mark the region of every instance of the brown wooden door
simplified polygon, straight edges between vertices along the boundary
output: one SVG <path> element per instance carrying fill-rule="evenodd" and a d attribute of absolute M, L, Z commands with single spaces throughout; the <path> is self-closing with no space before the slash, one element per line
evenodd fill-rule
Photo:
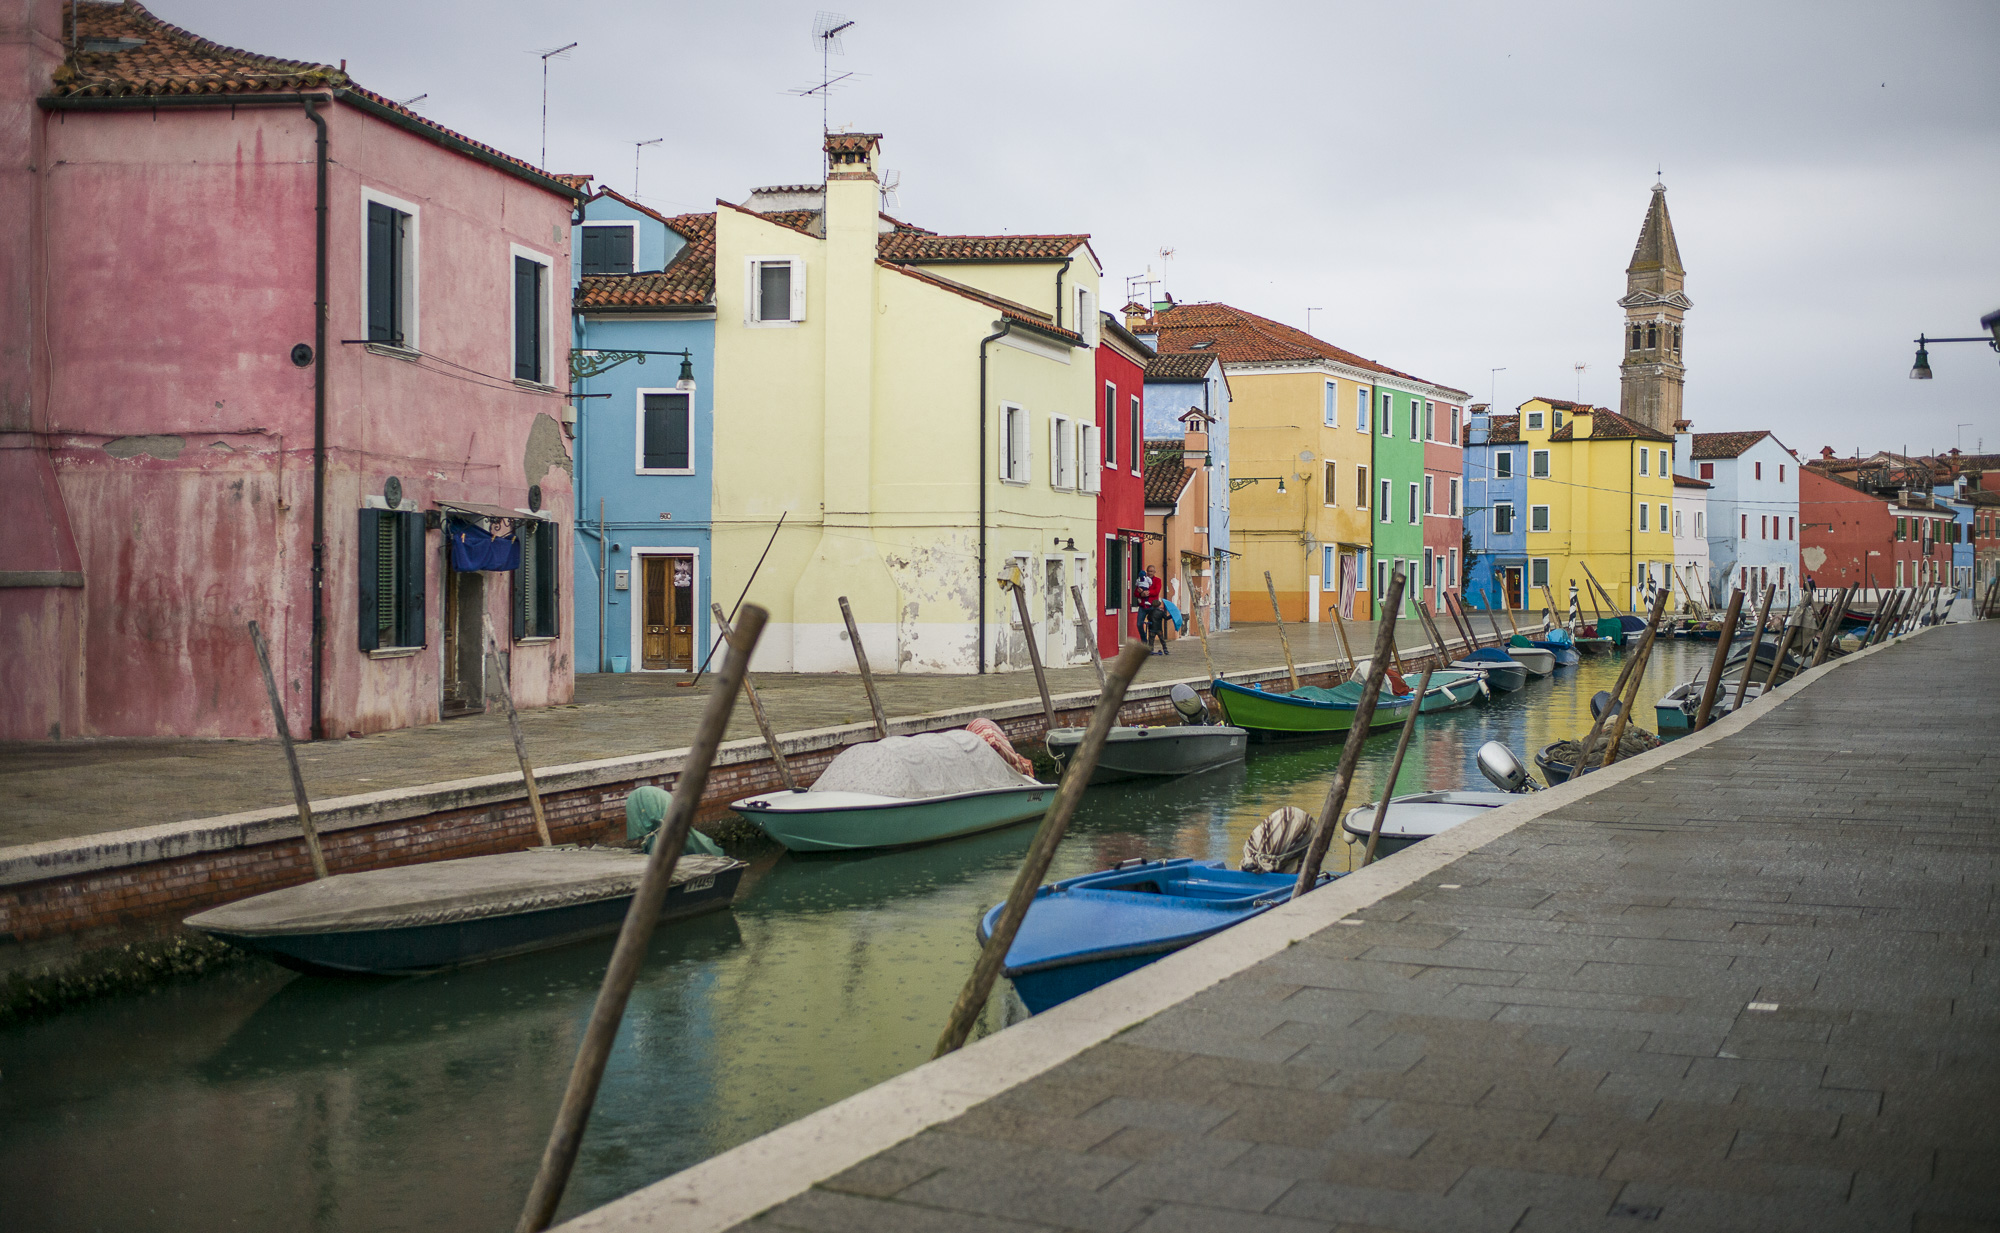
<path fill-rule="evenodd" d="M 1521 568 L 1514 567 L 1504 570 L 1505 588 L 1505 607 L 1509 609 L 1521 609 L 1523 605 L 1523 581 Z"/>
<path fill-rule="evenodd" d="M 694 627 L 694 558 L 690 556 L 643 556 L 643 623 L 642 668 L 649 670 L 691 670 L 693 665 Z"/>

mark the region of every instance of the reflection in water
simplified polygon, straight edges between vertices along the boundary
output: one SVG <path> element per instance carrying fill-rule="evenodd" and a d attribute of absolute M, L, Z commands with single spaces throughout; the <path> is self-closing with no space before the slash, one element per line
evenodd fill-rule
<path fill-rule="evenodd" d="M 536 1164 L 611 946 L 606 940 L 437 976 L 389 982 L 321 980 L 262 966 L 0 1032 L 0 1183 L 10 1227 L 29 1229 L 489 1229 L 511 1225 Z M 914 851 L 851 857 L 764 856 L 745 879 L 736 910 L 663 928 L 635 990 L 562 1214 L 592 1208 L 925 1061 L 972 958 L 976 916 L 1004 894 L 1033 831 L 1027 826 Z M 1253 748 L 1249 763 L 1162 785 L 1119 785 L 1090 792 L 1051 876 L 1069 877 L 1134 857 L 1224 858 L 1234 864 L 1255 822 L 1284 804 L 1317 812 L 1341 747 L 1333 743 Z M 1484 786 L 1472 761 L 1481 742 L 1499 738 L 1526 760 L 1541 745 L 1588 730 L 1588 695 L 1612 684 L 1623 660 L 1607 655 L 1481 705 L 1424 719 L 1398 777 L 1397 792 Z M 1705 663 L 1708 644 L 1661 643 L 1649 667 L 1637 714 L 1648 722 L 1652 700 Z M 1349 805 L 1378 796 L 1396 743 L 1393 732 L 1370 739 Z M 1336 842 L 1328 863 L 1342 869 L 1357 851 Z M 997 997 L 984 1027 L 1001 1023 Z"/>

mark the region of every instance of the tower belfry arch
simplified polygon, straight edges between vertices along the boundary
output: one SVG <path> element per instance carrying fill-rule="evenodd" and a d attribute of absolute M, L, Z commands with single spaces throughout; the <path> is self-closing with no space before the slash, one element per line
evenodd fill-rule
<path fill-rule="evenodd" d="M 1627 294 L 1617 302 L 1625 311 L 1620 403 L 1620 413 L 1670 436 L 1683 416 L 1685 314 L 1692 306 L 1684 291 L 1685 276 L 1666 203 L 1666 186 L 1656 183 L 1627 274 Z"/>

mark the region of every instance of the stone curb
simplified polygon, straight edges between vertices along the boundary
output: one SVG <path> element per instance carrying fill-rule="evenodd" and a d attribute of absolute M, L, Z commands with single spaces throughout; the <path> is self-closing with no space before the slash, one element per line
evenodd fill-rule
<path fill-rule="evenodd" d="M 1809 670 L 1784 690 L 1762 697 L 1701 731 L 1502 807 L 1309 894 L 949 1055 L 933 1060 L 562 1224 L 563 1233 L 636 1233 L 641 1230 L 710 1233 L 734 1226 L 895 1145 L 1040 1074 L 1412 884 L 1533 820 L 1739 732 L 1834 670 L 1926 632 L 1920 630 Z"/>

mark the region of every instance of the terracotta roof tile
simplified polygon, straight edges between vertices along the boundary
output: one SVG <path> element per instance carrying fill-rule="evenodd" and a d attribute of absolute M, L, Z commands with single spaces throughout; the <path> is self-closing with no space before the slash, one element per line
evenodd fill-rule
<path fill-rule="evenodd" d="M 1149 381 L 1174 382 L 1193 382 L 1205 380 L 1218 358 L 1211 351 L 1158 355 L 1147 363 L 1144 377 Z"/>
<path fill-rule="evenodd" d="M 617 311 L 707 304 L 712 300 L 714 287 L 716 215 L 711 212 L 666 217 L 608 191 L 599 195 L 609 195 L 660 220 L 688 241 L 663 272 L 584 276 L 577 290 L 574 303 L 578 311 Z"/>
<path fill-rule="evenodd" d="M 1496 416 L 1489 421 L 1488 436 L 1488 444 L 1515 444 L 1520 442 L 1518 416 Z"/>
<path fill-rule="evenodd" d="M 1158 348 L 1162 355 L 1200 350 L 1219 356 L 1227 364 L 1270 363 L 1309 363 L 1324 360 L 1426 385 L 1439 384 L 1386 366 L 1344 350 L 1295 328 L 1222 303 L 1173 304 L 1154 313 L 1151 323 L 1158 332 Z"/>
<path fill-rule="evenodd" d="M 66 27 L 73 10 L 79 48 L 54 73 L 50 97 L 129 97 L 337 91 L 356 96 L 440 134 L 471 146 L 536 178 L 567 184 L 574 176 L 554 176 L 526 162 L 442 126 L 388 98 L 361 87 L 336 66 L 275 58 L 221 45 L 158 19 L 137 0 L 70 2 L 64 13 Z"/>
<path fill-rule="evenodd" d="M 1641 439 L 1672 443 L 1674 438 L 1605 408 L 1595 408 L 1571 403 L 1563 405 L 1575 414 L 1589 415 L 1592 419 L 1591 435 L 1588 439 L 1596 440 L 1613 439 Z M 1575 419 L 1550 433 L 1550 441 L 1574 441 Z"/>
<path fill-rule="evenodd" d="M 1712 483 L 1676 474 L 1672 476 L 1674 487 L 1684 488 L 1709 489 L 1713 487 Z"/>
<path fill-rule="evenodd" d="M 898 263 L 1063 260 L 1089 240 L 1088 234 L 1060 235 L 940 235 L 911 228 L 884 233 L 878 243 L 878 254 L 884 259 Z"/>
<path fill-rule="evenodd" d="M 1770 435 L 1767 430 L 1692 434 L 1691 457 L 1695 459 L 1723 459 L 1739 457 L 1761 439 Z"/>
<path fill-rule="evenodd" d="M 1180 443 L 1176 442 L 1165 448 L 1157 448 L 1149 441 L 1144 457 L 1143 501 L 1146 506 L 1175 506 L 1194 474 L 1185 464 Z"/>

